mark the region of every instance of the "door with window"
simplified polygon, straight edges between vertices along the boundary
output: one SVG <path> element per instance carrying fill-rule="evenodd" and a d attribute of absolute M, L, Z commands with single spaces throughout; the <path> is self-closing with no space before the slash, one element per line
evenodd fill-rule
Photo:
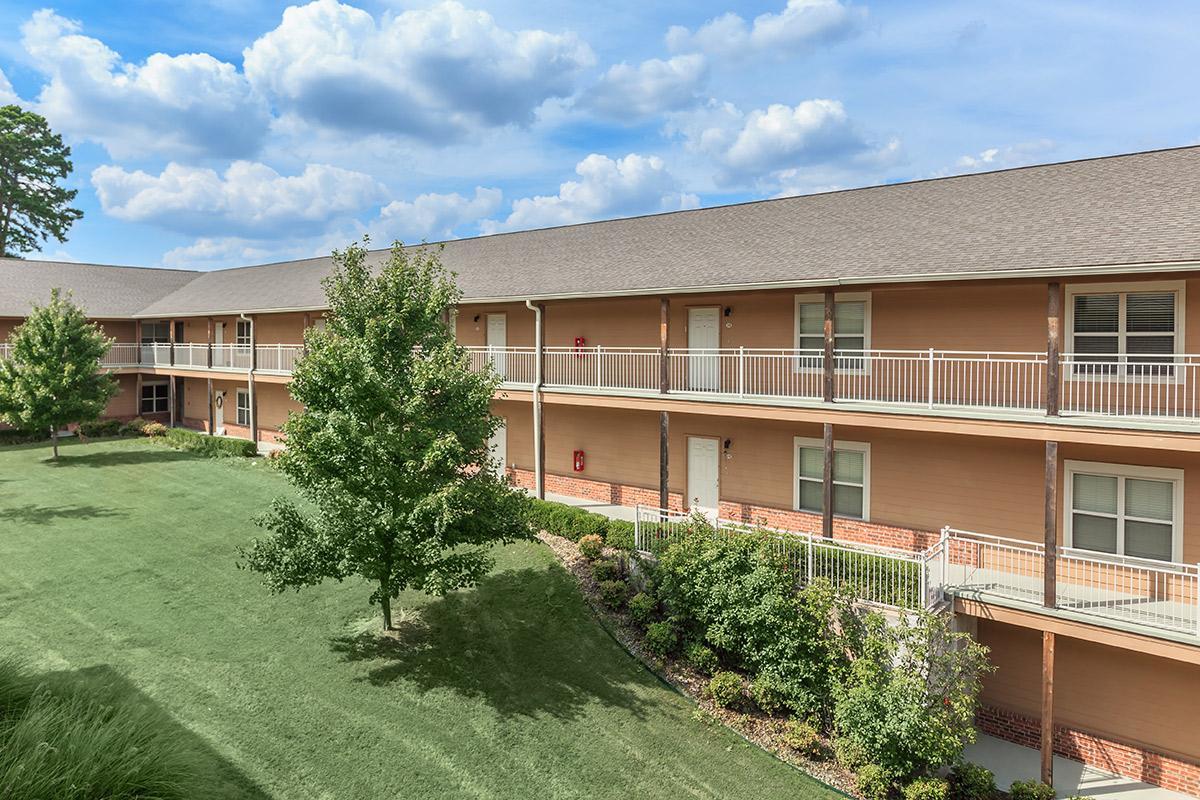
<path fill-rule="evenodd" d="M 687 500 L 689 508 L 694 512 L 699 512 L 712 519 L 718 517 L 719 499 L 719 459 L 720 453 L 718 440 L 705 437 L 687 437 Z"/>
<path fill-rule="evenodd" d="M 225 432 L 225 417 L 224 413 L 225 397 L 225 392 L 221 391 L 216 393 L 214 397 L 214 430 L 217 435 L 223 435 Z"/>
<path fill-rule="evenodd" d="M 235 330 L 235 342 L 233 367 L 241 369 L 250 369 L 252 363 L 253 330 L 251 321 L 245 320 L 237 320 Z"/>
<path fill-rule="evenodd" d="M 1182 471 L 1175 470 L 1081 462 L 1066 462 L 1067 517 L 1066 522 L 1066 540 L 1069 547 L 1099 553 L 1165 561 L 1179 561 L 1182 557 Z"/>
<path fill-rule="evenodd" d="M 141 329 L 141 364 L 169 364 L 170 360 L 169 344 L 170 332 L 169 323 L 164 321 L 150 322 L 142 322 Z"/>
<path fill-rule="evenodd" d="M 717 391 L 719 387 L 720 309 L 716 307 L 706 308 L 688 308 L 688 388 L 695 391 Z"/>
<path fill-rule="evenodd" d="M 501 424 L 489 439 L 489 451 L 492 462 L 490 466 L 497 476 L 504 478 L 507 461 L 507 422 L 505 418 L 501 418 Z"/>
<path fill-rule="evenodd" d="M 505 351 L 507 337 L 506 314 L 488 314 L 486 320 L 486 341 L 490 359 L 494 368 L 502 377 L 506 376 L 506 355 Z"/>

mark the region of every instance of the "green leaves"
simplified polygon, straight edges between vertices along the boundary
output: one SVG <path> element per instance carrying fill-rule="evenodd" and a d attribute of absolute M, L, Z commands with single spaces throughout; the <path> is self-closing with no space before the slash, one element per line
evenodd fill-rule
<path fill-rule="evenodd" d="M 69 147 L 64 145 L 60 136 L 51 131 L 45 119 L 36 113 L 25 111 L 15 105 L 0 106 L 0 257 L 19 257 L 23 253 L 36 250 L 49 236 L 63 242 L 71 225 L 82 217 L 82 211 L 68 206 L 76 198 L 77 190 L 61 188 L 57 182 L 67 178 L 73 169 Z"/>
<path fill-rule="evenodd" d="M 474 372 L 444 320 L 460 295 L 434 250 L 393 248 L 380 264 L 370 264 L 367 250 L 356 245 L 333 254 L 337 270 L 324 282 L 330 309 L 325 329 L 306 332 L 307 354 L 294 370 L 290 393 L 304 407 L 283 425 L 288 445 L 278 464 L 309 506 L 303 512 L 280 500 L 259 523 L 274 534 L 245 550 L 246 566 L 265 575 L 267 586 L 276 591 L 357 575 L 377 585 L 371 599 L 382 605 L 387 626 L 391 599 L 407 588 L 440 594 L 477 583 L 491 568 L 490 547 L 528 537 L 527 498 L 495 475 L 490 467 L 488 441 L 500 423 L 489 411 L 498 378 Z"/>
<path fill-rule="evenodd" d="M 116 380 L 110 374 L 99 370 L 99 362 L 112 344 L 76 305 L 54 288 L 48 306 L 35 306 L 23 324 L 12 332 L 9 341 L 11 347 L 10 358 L 0 361 L 0 418 L 14 427 L 28 431 L 58 430 L 68 423 L 93 420 L 101 414 L 117 390 Z"/>

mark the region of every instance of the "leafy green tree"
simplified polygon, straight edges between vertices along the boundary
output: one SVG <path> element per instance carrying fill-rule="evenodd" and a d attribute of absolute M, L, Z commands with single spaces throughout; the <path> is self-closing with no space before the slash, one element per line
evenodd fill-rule
<path fill-rule="evenodd" d="M 52 131 L 43 117 L 14 105 L 0 106 L 0 257 L 20 257 L 21 253 L 37 250 L 43 241 L 52 236 L 62 243 L 72 224 L 83 216 L 81 211 L 68 205 L 76 198 L 77 190 L 61 188 L 57 182 L 68 177 L 73 168 L 70 148 L 64 145 L 61 136 Z"/>
<path fill-rule="evenodd" d="M 370 602 L 381 605 L 385 630 L 392 627 L 391 602 L 408 587 L 437 595 L 477 583 L 493 565 L 488 551 L 493 545 L 530 537 L 526 497 L 495 474 L 488 441 L 502 422 L 488 411 L 499 377 L 474 372 L 443 316 L 461 296 L 433 249 L 404 250 L 398 243 L 380 268 L 368 267 L 366 250 L 358 244 L 334 253 L 335 271 L 324 283 L 330 311 L 326 328 L 306 331 L 307 354 L 295 368 L 290 394 L 304 407 L 282 426 L 288 446 L 279 459 L 280 468 L 299 491 L 305 505 L 278 498 L 258 523 L 273 533 L 243 549 L 244 566 L 265 576 L 265 584 L 275 592 L 359 576 L 375 586 Z"/>
<path fill-rule="evenodd" d="M 68 423 L 94 420 L 102 413 L 118 387 L 112 375 L 99 369 L 99 361 L 113 344 L 70 298 L 53 288 L 48 306 L 34 306 L 27 320 L 10 334 L 8 359 L 0 359 L 0 417 L 10 425 L 26 431 L 50 431 L 54 459 L 58 459 L 58 431 Z"/>

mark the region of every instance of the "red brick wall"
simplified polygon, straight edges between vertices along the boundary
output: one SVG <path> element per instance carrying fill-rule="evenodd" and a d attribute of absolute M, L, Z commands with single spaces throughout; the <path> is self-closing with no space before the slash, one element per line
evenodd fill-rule
<path fill-rule="evenodd" d="M 1054 732 L 1054 750 L 1056 754 L 1122 776 L 1193 796 L 1200 796 L 1200 765 L 1138 747 L 1122 743 L 1082 731 L 1056 725 Z M 976 725 L 981 732 L 1034 749 L 1040 748 L 1040 721 L 1029 717 L 994 707 L 982 706 L 977 714 Z"/>
<path fill-rule="evenodd" d="M 557 475 L 548 473 L 544 476 L 546 492 L 593 500 L 600 503 L 630 506 L 642 505 L 654 507 L 659 506 L 659 493 L 657 489 L 617 484 L 574 476 Z M 514 484 L 530 490 L 535 489 L 535 472 L 528 470 L 509 467 L 507 473 L 513 478 Z M 671 493 L 669 499 L 671 509 L 683 510 L 683 498 L 679 493 Z"/>

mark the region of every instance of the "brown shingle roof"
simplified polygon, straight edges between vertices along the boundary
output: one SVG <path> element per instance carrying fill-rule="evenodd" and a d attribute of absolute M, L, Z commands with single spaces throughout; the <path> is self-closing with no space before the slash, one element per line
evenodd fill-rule
<path fill-rule="evenodd" d="M 49 299 L 51 288 L 70 290 L 74 301 L 93 318 L 129 318 L 153 302 L 191 281 L 199 273 L 187 271 L 0 258 L 0 316 L 21 317 L 27 315 L 33 303 L 44 305 Z"/>

